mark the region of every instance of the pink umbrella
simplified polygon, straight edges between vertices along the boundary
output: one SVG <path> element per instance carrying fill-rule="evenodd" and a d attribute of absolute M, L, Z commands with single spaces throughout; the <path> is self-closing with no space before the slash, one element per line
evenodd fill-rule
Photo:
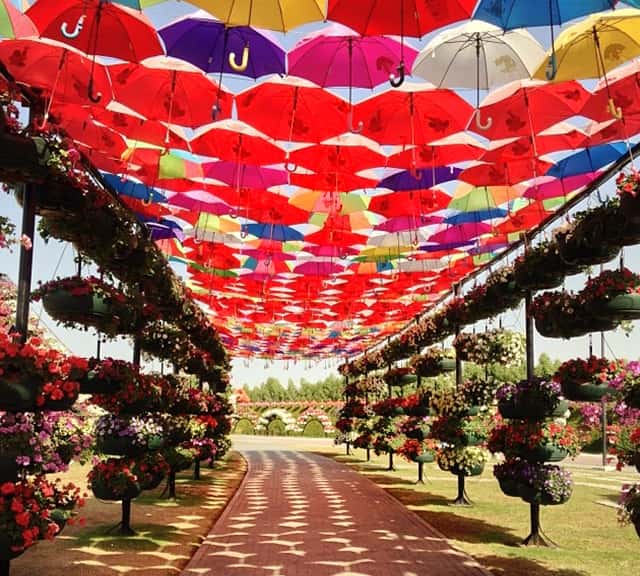
<path fill-rule="evenodd" d="M 492 231 L 492 227 L 488 224 L 481 222 L 472 222 L 451 226 L 443 230 L 432 235 L 428 238 L 429 242 L 433 242 L 443 244 L 461 244 L 466 243 L 482 235 Z"/>
<path fill-rule="evenodd" d="M 300 274 L 316 275 L 321 276 L 335 274 L 344 271 L 344 266 L 330 260 L 319 260 L 317 261 L 309 261 L 296 266 L 293 271 Z"/>
<path fill-rule="evenodd" d="M 205 177 L 214 178 L 232 186 L 248 188 L 266 189 L 271 187 L 288 183 L 287 172 L 283 170 L 279 170 L 241 164 L 233 162 L 220 161 L 216 162 L 203 163 L 203 168 Z"/>
<path fill-rule="evenodd" d="M 203 212 L 216 215 L 222 215 L 229 214 L 233 209 L 227 204 L 221 201 L 205 200 L 201 198 L 193 197 L 192 198 L 191 193 L 176 193 L 168 200 L 168 204 L 188 209 L 192 211 Z"/>
<path fill-rule="evenodd" d="M 319 257 L 336 257 L 341 258 L 350 255 L 355 255 L 359 253 L 359 251 L 355 249 L 344 246 L 339 246 L 331 244 L 332 245 L 324 245 L 308 246 L 303 250 Z"/>
<path fill-rule="evenodd" d="M 561 179 L 554 178 L 530 187 L 526 191 L 522 197 L 540 200 L 565 196 L 578 189 L 591 183 L 595 178 L 599 176 L 600 172 L 589 172 L 582 174 L 576 175 Z"/>

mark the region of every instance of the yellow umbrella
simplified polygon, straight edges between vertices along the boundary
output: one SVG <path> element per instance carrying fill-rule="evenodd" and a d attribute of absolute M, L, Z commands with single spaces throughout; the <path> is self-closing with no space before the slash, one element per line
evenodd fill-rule
<path fill-rule="evenodd" d="M 551 49 L 534 74 L 534 78 L 558 81 L 604 77 L 607 72 L 640 55 L 640 10 L 630 8 L 594 14 L 583 20 L 565 29 L 558 37 L 555 43 L 555 49 Z M 547 70 L 548 61 L 555 61 L 555 70 Z"/>
<path fill-rule="evenodd" d="M 309 22 L 322 21 L 326 19 L 326 0 L 189 0 L 190 3 L 200 7 L 209 12 L 228 25 L 244 25 L 284 32 Z"/>

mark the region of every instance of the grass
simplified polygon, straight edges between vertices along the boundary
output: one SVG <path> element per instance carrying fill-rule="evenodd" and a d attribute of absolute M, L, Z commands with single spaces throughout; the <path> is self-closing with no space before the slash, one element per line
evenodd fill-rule
<path fill-rule="evenodd" d="M 457 492 L 456 477 L 438 469 L 436 464 L 425 465 L 426 485 L 416 485 L 417 465 L 395 458 L 396 472 L 387 471 L 388 458 L 372 456 L 371 462 L 364 462 L 364 451 L 357 451 L 357 457 L 337 455 L 334 451 L 326 454 L 348 464 L 378 484 L 446 536 L 454 546 L 470 554 L 497 576 L 609 576 L 614 569 L 622 574 L 640 574 L 640 556 L 638 552 L 638 539 L 633 527 L 620 527 L 617 522 L 615 504 L 622 483 L 637 481 L 635 475 L 570 466 L 575 482 L 574 495 L 566 505 L 541 507 L 541 525 L 545 534 L 558 544 L 558 548 L 524 547 L 520 544 L 529 532 L 529 506 L 518 498 L 509 498 L 502 493 L 488 466 L 483 475 L 467 480 L 467 491 L 474 507 L 459 507 L 450 505 Z"/>

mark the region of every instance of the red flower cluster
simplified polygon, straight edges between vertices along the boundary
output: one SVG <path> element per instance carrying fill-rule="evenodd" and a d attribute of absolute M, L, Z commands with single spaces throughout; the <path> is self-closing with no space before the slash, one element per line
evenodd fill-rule
<path fill-rule="evenodd" d="M 640 187 L 640 174 L 634 170 L 629 174 L 627 174 L 620 172 L 616 180 L 616 184 L 618 192 L 621 195 L 625 193 L 636 196 Z"/>
<path fill-rule="evenodd" d="M 542 445 L 548 445 L 564 449 L 571 455 L 576 455 L 581 445 L 579 437 L 571 425 L 566 426 L 550 422 L 530 422 L 513 422 L 496 426 L 491 432 L 488 443 L 488 449 L 494 453 L 502 452 L 507 458 L 520 457 Z"/>
<path fill-rule="evenodd" d="M 631 294 L 640 293 L 640 276 L 625 268 L 620 269 L 607 270 L 595 277 L 588 280 L 584 288 L 580 293 L 580 299 L 587 305 L 593 302 L 601 302 L 622 294 Z"/>
<path fill-rule="evenodd" d="M 592 355 L 586 360 L 579 358 L 566 361 L 559 367 L 554 376 L 554 380 L 562 385 L 564 383 L 583 383 L 590 382 L 603 384 L 613 379 L 620 371 L 624 369 L 625 363 L 623 360 L 609 360 L 605 358 L 600 358 Z"/>

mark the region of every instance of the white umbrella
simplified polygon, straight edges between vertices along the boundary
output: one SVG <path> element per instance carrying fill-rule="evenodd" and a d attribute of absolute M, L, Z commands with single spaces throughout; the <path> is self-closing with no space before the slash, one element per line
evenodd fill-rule
<path fill-rule="evenodd" d="M 478 20 L 473 20 L 438 34 L 417 56 L 412 69 L 412 75 L 421 77 L 440 87 L 476 90 L 476 107 L 479 103 L 479 90 L 487 90 L 518 79 L 529 78 L 545 54 L 543 47 L 530 33 L 523 29 L 512 30 L 507 32 L 491 24 Z M 482 128 L 480 120 L 476 111 L 475 118 L 478 127 Z"/>

